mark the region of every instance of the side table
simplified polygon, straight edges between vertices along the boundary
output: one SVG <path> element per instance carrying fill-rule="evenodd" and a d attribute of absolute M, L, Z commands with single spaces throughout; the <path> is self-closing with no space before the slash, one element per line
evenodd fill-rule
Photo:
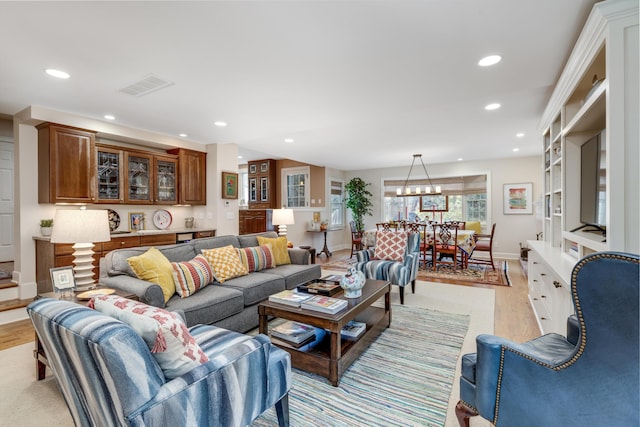
<path fill-rule="evenodd" d="M 44 349 L 36 332 L 35 334 L 35 348 L 33 353 L 36 363 L 35 365 L 36 369 L 36 379 L 39 381 L 44 379 L 46 375 L 46 369 L 48 363 Z M 51 292 L 50 292 L 37 295 L 35 299 L 47 298 L 63 300 L 76 303 L 84 306 L 89 300 L 79 300 L 74 292 L 74 296 L 62 298 L 61 293 Z M 138 295 L 128 292 L 116 289 L 114 294 L 126 298 L 134 300 L 139 300 Z M 99 285 L 94 289 L 99 289 L 103 287 Z"/>
<path fill-rule="evenodd" d="M 318 256 L 319 256 L 324 253 L 327 258 L 331 257 L 333 255 L 332 254 L 328 247 L 327 242 L 327 232 L 331 230 L 326 229 L 328 230 L 307 230 L 307 232 L 316 233 L 323 233 L 324 235 L 324 242 L 323 247 L 322 249 L 318 251 Z"/>

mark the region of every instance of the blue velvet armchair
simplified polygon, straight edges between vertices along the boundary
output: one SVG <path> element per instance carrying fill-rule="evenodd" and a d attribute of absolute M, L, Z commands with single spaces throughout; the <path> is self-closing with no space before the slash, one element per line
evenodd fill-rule
<path fill-rule="evenodd" d="M 401 304 L 404 304 L 404 290 L 405 286 L 411 283 L 412 293 L 415 293 L 415 283 L 417 276 L 420 257 L 420 233 L 407 233 L 407 243 L 404 258 L 402 262 L 383 259 L 374 259 L 375 248 L 356 252 L 357 261 L 353 266 L 358 270 L 363 272 L 368 279 L 386 280 L 399 287 L 399 291 Z"/>
<path fill-rule="evenodd" d="M 27 309 L 76 426 L 246 426 L 266 410 L 275 405 L 280 427 L 288 425 L 288 393 L 291 383 L 291 367 L 289 354 L 273 346 L 264 334 L 253 337 L 210 326 L 197 325 L 188 330 L 210 360 L 175 379 L 167 380 L 142 338 L 128 325 L 99 312 L 71 302 L 52 299 L 40 299 L 30 304 Z"/>
<path fill-rule="evenodd" d="M 571 289 L 576 314 L 568 319 L 567 337 L 552 333 L 521 344 L 489 335 L 477 336 L 477 353 L 463 356 L 460 383 L 460 400 L 456 408 L 456 415 L 461 426 L 469 426 L 469 417 L 479 415 L 498 426 L 538 427 L 546 426 L 640 426 L 639 387 L 639 256 L 612 252 L 603 252 L 590 255 L 579 261 L 572 272 Z"/>

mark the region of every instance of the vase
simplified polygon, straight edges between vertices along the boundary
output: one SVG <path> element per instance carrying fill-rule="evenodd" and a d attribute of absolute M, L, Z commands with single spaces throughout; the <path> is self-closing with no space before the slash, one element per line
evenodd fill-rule
<path fill-rule="evenodd" d="M 347 298 L 357 298 L 361 297 L 362 293 L 362 289 L 365 283 L 365 277 L 364 273 L 358 270 L 353 267 L 350 267 L 344 277 L 341 279 L 340 284 L 344 291 L 344 296 Z"/>
<path fill-rule="evenodd" d="M 40 227 L 41 233 L 41 235 L 46 237 L 51 236 L 53 227 Z"/>

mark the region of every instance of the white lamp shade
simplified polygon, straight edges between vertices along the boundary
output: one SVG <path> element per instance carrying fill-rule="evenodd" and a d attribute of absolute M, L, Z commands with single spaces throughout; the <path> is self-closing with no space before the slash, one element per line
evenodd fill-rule
<path fill-rule="evenodd" d="M 92 243 L 109 241 L 111 237 L 110 232 L 107 210 L 69 209 L 71 210 L 57 210 L 54 217 L 54 221 L 51 239 L 51 243 Z"/>
<path fill-rule="evenodd" d="M 292 209 L 274 209 L 272 215 L 272 225 L 291 225 L 295 224 L 294 219 L 294 214 Z"/>

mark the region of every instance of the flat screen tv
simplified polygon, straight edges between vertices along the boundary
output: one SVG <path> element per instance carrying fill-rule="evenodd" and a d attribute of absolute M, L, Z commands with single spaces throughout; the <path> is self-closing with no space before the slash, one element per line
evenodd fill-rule
<path fill-rule="evenodd" d="M 607 222 L 606 213 L 606 153 L 605 132 L 603 131 L 590 139 L 581 146 L 580 215 L 580 222 L 584 225 L 580 228 L 587 226 L 593 226 L 596 230 L 600 231 L 604 234 Z"/>

